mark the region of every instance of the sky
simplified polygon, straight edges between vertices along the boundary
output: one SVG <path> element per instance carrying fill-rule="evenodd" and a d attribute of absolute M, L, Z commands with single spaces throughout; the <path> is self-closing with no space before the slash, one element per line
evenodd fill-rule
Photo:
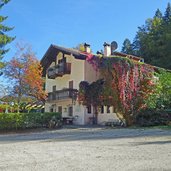
<path fill-rule="evenodd" d="M 30 44 L 38 59 L 41 59 L 51 44 L 55 44 L 60 46 L 72 48 L 77 46 L 80 43 L 86 43 L 90 44 L 93 52 L 103 49 L 103 43 L 115 41 L 118 43 L 118 47 L 117 51 L 121 50 L 124 39 L 128 37 L 131 41 L 134 39 L 138 26 L 144 25 L 146 18 L 152 18 L 158 8 L 159 8 L 163 14 L 169 1 L 171 0 L 47 0 L 11 0 L 7 5 L 2 8 L 0 15 L 8 16 L 8 20 L 3 23 L 9 26 L 13 26 L 15 28 L 7 34 L 12 36 L 16 36 L 16 40 L 7 46 L 11 50 L 6 54 L 4 59 L 7 61 L 13 57 L 16 51 L 15 44 L 20 41 L 25 42 Z"/>

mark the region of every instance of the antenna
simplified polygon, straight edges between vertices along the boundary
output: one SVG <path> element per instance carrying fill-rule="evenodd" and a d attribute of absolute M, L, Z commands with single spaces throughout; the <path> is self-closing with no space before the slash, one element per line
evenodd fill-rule
<path fill-rule="evenodd" d="M 112 41 L 111 44 L 111 55 L 118 47 L 118 45 L 116 41 Z"/>

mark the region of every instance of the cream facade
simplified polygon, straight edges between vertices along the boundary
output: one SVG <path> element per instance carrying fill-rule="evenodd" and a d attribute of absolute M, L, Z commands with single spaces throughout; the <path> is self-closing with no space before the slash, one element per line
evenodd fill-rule
<path fill-rule="evenodd" d="M 67 122 L 71 121 L 75 124 L 80 125 L 92 124 L 93 116 L 94 116 L 93 111 L 93 107 L 91 106 L 88 107 L 80 105 L 77 100 L 77 93 L 79 89 L 79 83 L 82 81 L 86 81 L 90 83 L 99 79 L 100 75 L 86 59 L 86 55 L 90 53 L 90 48 L 88 44 L 86 44 L 85 51 L 87 48 L 87 52 L 84 53 L 80 51 L 72 49 L 65 48 L 53 45 L 51 45 L 44 56 L 41 61 L 43 68 L 44 77 L 46 78 L 45 88 L 48 93 L 48 98 L 45 104 L 45 112 L 61 112 L 63 119 Z M 119 120 L 115 113 L 113 107 L 109 106 L 102 106 L 99 110 L 98 114 L 97 123 L 102 125 L 109 121 L 114 121 Z M 110 45 L 105 43 L 105 48 L 109 51 Z"/>

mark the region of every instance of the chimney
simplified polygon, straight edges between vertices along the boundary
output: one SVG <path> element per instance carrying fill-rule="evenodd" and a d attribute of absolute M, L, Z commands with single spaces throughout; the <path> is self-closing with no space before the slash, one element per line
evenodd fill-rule
<path fill-rule="evenodd" d="M 84 46 L 85 52 L 90 53 L 91 53 L 90 45 L 86 43 L 84 43 Z"/>
<path fill-rule="evenodd" d="M 104 45 L 104 56 L 110 56 L 111 54 L 111 45 L 108 43 L 104 42 L 103 47 Z"/>

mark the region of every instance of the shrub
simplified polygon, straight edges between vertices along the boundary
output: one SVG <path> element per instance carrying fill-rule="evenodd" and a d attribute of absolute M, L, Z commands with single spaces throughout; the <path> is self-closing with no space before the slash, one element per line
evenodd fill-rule
<path fill-rule="evenodd" d="M 152 126 L 163 125 L 167 125 L 171 119 L 170 115 L 165 111 L 161 110 L 147 109 L 143 109 L 145 110 L 141 110 L 136 116 L 136 124 L 140 126 Z"/>
<path fill-rule="evenodd" d="M 61 120 L 61 114 L 59 113 L 7 113 L 9 114 L 4 113 L 0 113 L 0 130 L 5 130 L 20 129 L 33 128 L 44 127 L 48 126 L 49 123 L 52 118 L 54 118 L 59 121 Z"/>

